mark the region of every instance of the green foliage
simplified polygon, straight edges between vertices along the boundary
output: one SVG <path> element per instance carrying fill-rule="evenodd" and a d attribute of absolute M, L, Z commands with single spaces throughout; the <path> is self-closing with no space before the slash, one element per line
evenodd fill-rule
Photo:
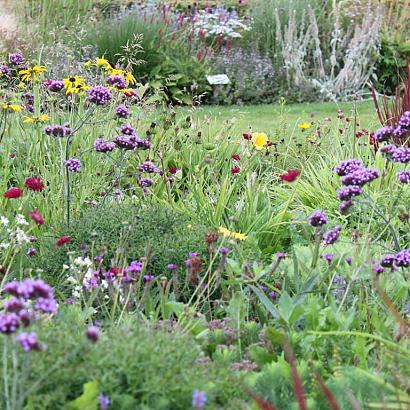
<path fill-rule="evenodd" d="M 189 252 L 197 252 L 201 255 L 206 256 L 206 248 L 204 240 L 205 228 L 199 224 L 194 224 L 189 228 L 191 221 L 180 213 L 161 205 L 139 203 L 124 205 L 112 205 L 89 210 L 69 227 L 60 227 L 58 236 L 67 235 L 72 238 L 72 242 L 65 248 L 57 248 L 54 240 L 44 242 L 45 250 L 43 257 L 45 274 L 53 283 L 62 271 L 63 264 L 67 262 L 67 251 L 72 250 L 78 251 L 80 245 L 85 244 L 89 246 L 87 251 L 97 255 L 104 255 L 107 262 L 119 266 L 146 256 L 150 256 L 148 271 L 155 275 L 165 275 L 169 272 L 166 268 L 167 263 L 176 263 L 179 267 L 184 266 L 184 261 L 188 256 Z"/>
<path fill-rule="evenodd" d="M 376 86 L 378 91 L 394 94 L 399 83 L 399 79 L 405 77 L 407 62 L 410 58 L 410 44 L 409 40 L 399 34 L 392 36 L 387 33 L 382 38 L 379 59 L 376 68 Z"/>
<path fill-rule="evenodd" d="M 159 329 L 141 324 L 132 317 L 126 318 L 123 324 L 118 327 L 104 329 L 99 341 L 93 345 L 86 337 L 80 311 L 76 307 L 63 308 L 53 323 L 38 332 L 39 338 L 48 344 L 48 351 L 40 353 L 31 356 L 31 369 L 27 385 L 30 389 L 25 410 L 74 409 L 90 410 L 95 408 L 96 394 L 100 392 L 110 396 L 112 409 L 186 409 L 190 407 L 192 392 L 196 389 L 206 391 L 209 408 L 217 407 L 230 408 L 229 402 L 233 397 L 243 399 L 243 395 L 235 382 L 229 369 L 221 364 L 210 362 L 200 364 L 201 352 L 193 338 L 175 330 L 171 334 L 165 323 L 164 328 Z"/>

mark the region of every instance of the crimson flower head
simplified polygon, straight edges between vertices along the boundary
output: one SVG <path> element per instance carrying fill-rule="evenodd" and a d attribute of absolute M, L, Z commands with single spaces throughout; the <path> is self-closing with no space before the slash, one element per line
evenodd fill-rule
<path fill-rule="evenodd" d="M 240 156 L 237 154 L 233 154 L 231 158 L 236 161 L 240 161 Z"/>
<path fill-rule="evenodd" d="M 34 220 L 37 225 L 43 225 L 45 221 L 44 220 L 42 216 L 38 210 L 34 210 L 29 212 L 29 216 Z"/>
<path fill-rule="evenodd" d="M 282 181 L 291 182 L 295 181 L 300 174 L 302 172 L 298 170 L 288 170 L 286 173 L 281 175 L 280 178 Z"/>
<path fill-rule="evenodd" d="M 175 175 L 177 171 L 177 167 L 175 166 L 170 166 L 169 168 L 169 172 L 173 175 Z"/>
<path fill-rule="evenodd" d="M 243 137 L 245 140 L 250 140 L 252 138 L 251 134 L 247 133 L 245 133 L 244 132 Z"/>
<path fill-rule="evenodd" d="M 234 174 L 238 174 L 240 172 L 240 168 L 239 166 L 235 166 L 231 168 L 231 173 Z"/>
<path fill-rule="evenodd" d="M 71 241 L 71 237 L 65 236 L 60 237 L 57 241 L 56 244 L 57 247 L 61 247 L 63 245 L 67 243 L 70 243 Z"/>
<path fill-rule="evenodd" d="M 31 177 L 26 179 L 25 184 L 27 188 L 28 189 L 34 191 L 42 191 L 44 187 L 44 183 L 43 182 L 40 178 Z"/>
<path fill-rule="evenodd" d="M 15 199 L 20 197 L 23 196 L 23 192 L 20 188 L 12 187 L 4 193 L 4 197 L 10 199 Z"/>

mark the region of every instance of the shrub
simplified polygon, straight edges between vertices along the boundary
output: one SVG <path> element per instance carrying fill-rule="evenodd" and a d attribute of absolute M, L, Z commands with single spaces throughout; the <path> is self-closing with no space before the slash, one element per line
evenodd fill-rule
<path fill-rule="evenodd" d="M 220 73 L 226 73 L 232 83 L 227 86 L 218 86 L 214 88 L 214 92 L 211 101 L 220 104 L 243 104 L 250 103 L 254 104 L 272 102 L 278 99 L 278 86 L 271 59 L 256 50 L 249 50 L 239 48 L 221 53 L 215 59 L 216 72 Z"/>
<path fill-rule="evenodd" d="M 67 250 L 78 250 L 80 246 L 86 244 L 88 249 L 92 248 L 95 254 L 106 252 L 105 260 L 120 263 L 141 258 L 148 252 L 151 253 L 149 268 L 152 274 L 161 275 L 167 272 L 166 265 L 173 262 L 182 267 L 189 253 L 194 251 L 205 255 L 206 248 L 204 240 L 205 228 L 200 225 L 193 225 L 191 229 L 187 227 L 191 222 L 181 214 L 163 206 L 147 204 L 143 205 L 117 205 L 89 210 L 69 227 L 59 228 L 60 236 L 71 236 L 71 242 L 63 248 L 56 248 L 54 239 L 44 244 L 46 249 L 43 259 L 43 268 L 52 281 L 62 270 L 63 264 L 67 262 Z"/>

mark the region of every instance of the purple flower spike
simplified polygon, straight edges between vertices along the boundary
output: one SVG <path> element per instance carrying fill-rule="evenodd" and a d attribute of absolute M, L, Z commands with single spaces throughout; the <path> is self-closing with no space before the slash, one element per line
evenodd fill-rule
<path fill-rule="evenodd" d="M 326 224 L 327 224 L 327 218 L 326 214 L 319 210 L 315 210 L 308 218 L 308 222 L 311 226 L 316 227 L 322 226 Z"/>

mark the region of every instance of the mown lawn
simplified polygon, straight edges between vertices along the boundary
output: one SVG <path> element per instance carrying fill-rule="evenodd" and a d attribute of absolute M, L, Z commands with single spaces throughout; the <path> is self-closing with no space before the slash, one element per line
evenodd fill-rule
<path fill-rule="evenodd" d="M 269 133 L 270 129 L 277 128 L 279 122 L 285 119 L 289 126 L 297 126 L 297 124 L 307 121 L 321 121 L 326 118 L 330 118 L 333 124 L 337 124 L 344 125 L 345 120 L 340 120 L 336 117 L 340 108 L 347 117 L 354 117 L 354 107 L 353 103 L 340 103 L 328 102 L 326 103 L 310 103 L 286 105 L 283 106 L 279 104 L 247 106 L 202 106 L 194 109 L 182 108 L 177 109 L 178 115 L 186 115 L 190 114 L 197 119 L 208 119 L 208 126 L 216 131 L 231 122 L 233 132 L 247 132 L 250 128 L 254 131 L 263 131 Z M 360 125 L 360 129 L 364 128 L 372 130 L 379 126 L 379 125 L 372 101 L 368 100 L 357 103 L 357 111 Z"/>

